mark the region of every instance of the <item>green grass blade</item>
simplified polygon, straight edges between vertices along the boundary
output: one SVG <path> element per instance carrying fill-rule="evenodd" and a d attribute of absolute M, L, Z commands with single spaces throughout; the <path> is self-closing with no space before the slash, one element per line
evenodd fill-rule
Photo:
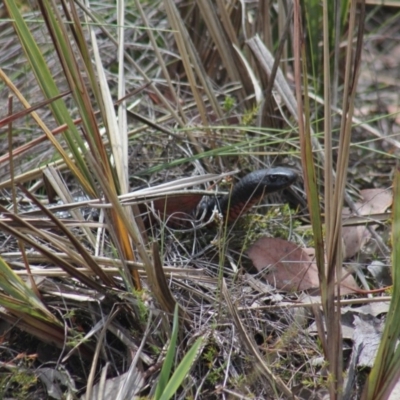
<path fill-rule="evenodd" d="M 25 313 L 31 316 L 53 322 L 51 323 L 57 322 L 56 318 L 51 314 L 36 295 L 32 289 L 28 287 L 24 281 L 17 275 L 15 273 L 4 260 L 0 256 L 0 286 L 7 295 L 1 294 L 0 297 L 0 304 L 6 308 L 16 311 L 20 313 Z"/>
<path fill-rule="evenodd" d="M 160 400 L 169 400 L 176 392 L 189 372 L 198 353 L 203 344 L 203 337 L 199 337 L 189 351 L 187 353 L 180 363 L 176 370 L 172 376 L 161 397 L 160 396 Z"/>
<path fill-rule="evenodd" d="M 155 393 L 155 400 L 160 399 L 167 385 L 171 372 L 176 352 L 176 344 L 178 335 L 179 327 L 179 307 L 177 303 L 174 311 L 173 326 L 171 339 L 165 359 L 161 371 L 157 387 Z"/>

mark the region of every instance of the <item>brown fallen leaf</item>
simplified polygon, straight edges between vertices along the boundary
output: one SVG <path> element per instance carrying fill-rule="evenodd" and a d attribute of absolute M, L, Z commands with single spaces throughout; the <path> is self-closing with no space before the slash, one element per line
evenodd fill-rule
<path fill-rule="evenodd" d="M 300 247 L 296 244 L 283 239 L 277 238 L 262 237 L 253 244 L 247 252 L 255 268 L 260 272 L 266 272 L 262 276 L 269 284 L 274 285 L 277 289 L 292 292 L 315 289 L 319 288 L 318 270 L 314 260 L 314 249 L 309 248 L 305 249 Z M 343 268 L 342 276 L 347 275 L 341 284 L 341 292 L 343 295 L 357 292 L 358 287 L 352 275 L 348 275 Z"/>
<path fill-rule="evenodd" d="M 355 203 L 358 213 L 362 216 L 371 216 L 373 219 L 373 214 L 383 213 L 392 205 L 392 194 L 390 190 L 384 189 L 365 189 L 360 192 L 362 196 L 361 202 Z M 350 258 L 357 254 L 360 250 L 370 238 L 371 234 L 367 227 L 368 226 L 348 226 L 342 228 L 342 235 L 344 246 L 343 250 L 345 259 Z M 342 216 L 343 220 L 352 215 L 348 208 L 344 208 Z M 376 229 L 377 225 L 373 225 L 369 225 L 372 229 Z"/>

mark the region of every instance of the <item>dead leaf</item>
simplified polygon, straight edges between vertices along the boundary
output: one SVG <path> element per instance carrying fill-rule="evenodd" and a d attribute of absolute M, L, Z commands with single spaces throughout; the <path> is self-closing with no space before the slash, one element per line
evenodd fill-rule
<path fill-rule="evenodd" d="M 382 321 L 375 318 L 354 316 L 354 326 L 355 328 L 353 338 L 354 343 L 353 347 L 359 350 L 357 361 L 357 366 L 362 367 L 372 367 L 381 341 L 383 326 L 384 325 Z"/>
<path fill-rule="evenodd" d="M 378 214 L 383 213 L 392 205 L 392 192 L 386 189 L 366 189 L 361 191 L 362 201 L 355 203 L 358 213 L 362 216 L 369 216 L 373 217 L 373 214 Z M 348 226 L 342 228 L 342 235 L 344 246 L 344 259 L 350 258 L 357 254 L 360 250 L 370 238 L 371 234 L 367 227 L 368 226 Z M 344 220 L 347 217 L 351 216 L 351 212 L 348 208 L 344 208 L 342 216 Z M 377 225 L 369 225 L 372 229 L 376 229 Z"/>
<path fill-rule="evenodd" d="M 260 272 L 265 272 L 263 277 L 269 284 L 273 285 L 278 289 L 292 292 L 319 288 L 318 269 L 314 261 L 314 248 L 303 249 L 296 244 L 279 238 L 275 238 L 263 237 L 254 243 L 247 252 L 255 268 Z M 343 295 L 353 293 L 358 289 L 357 285 L 352 276 L 348 275 L 343 281 L 341 285 L 341 292 Z M 348 274 L 343 270 L 343 276 Z"/>

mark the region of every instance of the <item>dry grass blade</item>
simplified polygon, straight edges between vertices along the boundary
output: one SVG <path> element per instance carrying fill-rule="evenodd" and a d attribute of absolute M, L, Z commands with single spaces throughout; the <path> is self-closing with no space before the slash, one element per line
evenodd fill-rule
<path fill-rule="evenodd" d="M 18 207 L 17 204 L 17 199 L 15 183 L 14 177 L 15 179 L 14 173 L 15 167 L 14 158 L 12 154 L 12 125 L 11 121 L 8 125 L 8 148 L 10 155 L 10 177 L 12 182 L 13 182 L 11 191 L 13 208 L 14 212 L 17 212 Z M 29 278 L 32 289 L 36 296 L 39 298 L 40 294 L 35 281 L 30 273 L 30 267 L 27 261 L 25 248 L 23 243 L 19 240 L 18 245 L 20 250 L 25 267 L 26 271 L 29 272 Z M 8 107 L 9 115 L 11 115 L 13 110 L 13 101 L 12 97 L 9 97 Z"/>
<path fill-rule="evenodd" d="M 70 263 L 56 256 L 52 250 L 30 238 L 30 236 L 25 234 L 19 230 L 12 228 L 7 224 L 0 220 L 0 226 L 2 229 L 20 240 L 36 249 L 54 263 L 62 268 L 69 274 L 88 286 L 102 293 L 105 292 L 105 288 L 100 285 L 93 279 L 82 273 L 78 270 Z M 13 220 L 19 224 L 19 227 L 26 227 L 30 232 L 34 232 L 37 237 L 41 237 L 46 240 L 51 242 L 55 245 L 63 250 L 69 249 L 60 242 L 56 242 L 55 239 L 43 232 L 37 229 L 21 218 L 14 214 L 8 214 Z M 1 211 L 7 213 L 9 212 L 4 207 L 0 206 Z M 105 279 L 109 282 L 109 276 Z M 102 270 L 100 275 L 103 275 Z"/>
<path fill-rule="evenodd" d="M 160 257 L 160 251 L 159 247 L 157 243 L 153 243 L 153 252 L 154 270 L 148 278 L 149 280 L 149 284 L 159 303 L 162 309 L 168 313 L 172 314 L 176 305 L 176 301 L 173 296 L 168 286 L 162 265 Z"/>
<path fill-rule="evenodd" d="M 96 79 L 99 79 L 101 93 L 97 93 L 100 105 L 104 105 L 103 119 L 106 125 L 111 144 L 115 168 L 118 179 L 114 180 L 113 175 L 109 174 L 107 180 L 101 179 L 102 184 L 105 191 L 112 194 L 112 196 L 115 200 L 115 192 L 125 193 L 129 192 L 128 160 L 128 140 L 127 125 L 126 104 L 122 101 L 118 106 L 118 120 L 115 112 L 113 102 L 100 55 L 94 30 L 91 28 L 91 35 L 97 69 L 97 76 L 92 71 L 91 75 L 93 83 L 92 86 L 97 88 Z M 146 242 L 147 240 L 143 223 L 141 219 L 138 207 L 135 204 L 132 208 L 125 210 L 125 220 L 121 215 L 111 210 L 110 214 L 115 237 L 121 252 L 127 260 L 134 260 L 135 256 L 125 227 L 124 220 L 135 226 L 142 234 L 141 241 Z M 124 64 L 124 58 L 123 43 L 120 43 L 119 50 L 119 78 L 120 76 L 118 93 L 120 98 L 125 97 Z M 136 270 L 132 270 L 133 281 L 136 289 L 141 291 L 142 287 L 140 278 Z M 73 8 L 75 21 L 77 26 L 80 27 L 80 22 L 74 7 Z M 123 11 L 120 4 L 118 15 L 118 19 L 123 19 Z M 87 54 L 88 64 L 91 66 L 89 54 Z M 87 51 L 86 46 L 82 46 L 86 55 Z M 123 36 L 123 29 L 120 29 L 119 34 Z M 99 164 L 95 169 L 100 173 Z M 135 243 L 139 243 L 139 238 L 135 238 Z M 103 151 L 104 146 L 100 143 L 100 147 Z"/>
<path fill-rule="evenodd" d="M 145 72 L 137 62 L 126 52 L 125 52 L 124 56 L 129 63 L 134 67 L 145 81 L 156 94 L 166 108 L 174 119 L 179 123 L 179 125 L 183 126 L 186 124 L 179 117 L 174 108 L 166 98 L 160 91 L 153 81 L 149 78 Z M 99 27 L 99 28 L 116 47 L 118 47 L 118 40 L 114 38 L 110 32 L 106 28 L 107 24 L 102 20 L 96 17 L 96 15 L 84 4 L 78 0 L 74 1 L 84 12 L 90 21 L 90 22 Z"/>
<path fill-rule="evenodd" d="M 0 122 L 0 128 L 13 122 L 32 113 L 32 112 L 44 107 L 49 104 L 70 94 L 71 92 L 70 91 L 66 92 L 65 92 L 58 95 L 53 98 L 40 102 L 34 106 L 31 107 L 24 110 L 8 116 L 1 119 Z"/>
<path fill-rule="evenodd" d="M 359 23 L 358 30 L 359 34 L 357 42 L 356 55 L 353 54 L 354 51 L 351 44 L 347 46 L 345 78 L 343 104 L 342 109 L 348 111 L 343 115 L 341 123 L 337 173 L 332 207 L 330 210 L 335 213 L 328 219 L 334 223 L 326 228 L 330 231 L 327 236 L 331 239 L 327 244 L 328 280 L 333 280 L 335 272 L 335 265 L 341 265 L 341 242 L 340 238 L 343 200 L 346 182 L 350 143 L 352 127 L 352 118 L 354 110 L 354 100 L 356 92 L 356 86 L 360 61 L 360 55 L 362 43 L 364 8 L 361 8 L 361 15 L 357 17 L 357 7 L 356 3 L 352 3 L 350 14 L 350 23 L 349 30 L 352 35 L 356 28 L 356 19 L 359 18 Z"/>
<path fill-rule="evenodd" d="M 100 334 L 98 339 L 96 348 L 93 357 L 92 364 L 87 384 L 87 389 L 85 398 L 91 400 L 92 398 L 92 393 L 94 380 L 96 371 L 96 367 L 100 357 L 102 346 L 104 345 L 105 335 L 107 331 L 109 326 L 118 313 L 118 309 L 109 315 L 109 316 L 105 322 L 102 330 Z"/>
<path fill-rule="evenodd" d="M 247 43 L 261 67 L 268 75 L 270 78 L 266 92 L 267 96 L 269 91 L 271 91 L 274 86 L 282 98 L 292 117 L 300 124 L 301 115 L 305 114 L 299 114 L 298 104 L 294 95 L 282 71 L 279 67 L 279 59 L 275 58 L 257 35 L 247 41 Z M 314 147 L 319 150 L 316 154 L 319 159 L 323 160 L 322 153 L 322 149 L 320 144 L 316 137 L 312 136 L 311 140 Z M 283 36 L 282 42 L 283 44 L 284 37 Z"/>
<path fill-rule="evenodd" d="M 139 9 L 140 15 L 144 22 L 146 27 L 148 28 L 147 32 L 150 40 L 158 62 L 162 70 L 163 75 L 167 83 L 169 91 L 173 99 L 173 104 L 178 108 L 179 114 L 182 118 L 182 122 L 186 122 L 185 114 L 175 89 L 169 72 L 166 64 L 163 58 L 158 45 L 155 37 L 153 33 L 148 19 L 139 0 L 135 0 L 136 7 Z"/>
<path fill-rule="evenodd" d="M 333 223 L 327 226 L 328 233 L 326 246 L 327 258 L 327 295 L 328 299 L 327 322 L 327 333 L 333 335 L 328 339 L 330 358 L 330 370 L 335 380 L 330 390 L 331 396 L 340 396 L 338 392 L 342 385 L 342 372 L 343 366 L 342 353 L 337 351 L 338 346 L 342 348 L 340 313 L 340 303 L 334 303 L 334 296 L 340 297 L 340 286 L 335 294 L 335 278 L 341 276 L 342 261 L 343 255 L 341 234 L 343 201 L 347 179 L 347 173 L 352 125 L 352 120 L 358 75 L 361 59 L 361 54 L 365 9 L 362 3 L 359 16 L 357 9 L 357 3 L 352 2 L 349 17 L 349 36 L 353 37 L 356 27 L 356 22 L 358 17 L 358 35 L 355 55 L 351 42 L 347 47 L 344 87 L 344 95 L 342 105 L 342 109 L 347 111 L 341 122 L 339 148 L 337 163 L 337 170 L 332 207 L 327 211 L 333 213 L 327 221 Z"/>
<path fill-rule="evenodd" d="M 278 48 L 275 54 L 275 60 L 270 72 L 270 76 L 268 82 L 265 92 L 265 96 L 266 102 L 272 104 L 272 91 L 275 80 L 276 74 L 280 65 L 282 62 L 282 57 L 284 53 L 287 46 L 287 42 L 290 32 L 290 27 L 292 22 L 293 16 L 293 4 L 290 5 L 287 15 L 284 7 L 280 8 L 279 18 L 280 22 L 286 15 L 286 20 L 284 24 L 283 31 L 281 35 Z"/>
<path fill-rule="evenodd" d="M 216 51 L 215 58 L 220 58 L 224 67 L 226 70 L 232 82 L 240 82 L 242 87 L 238 94 L 241 101 L 245 99 L 253 94 L 253 86 L 249 80 L 247 70 L 234 50 L 233 45 L 234 43 L 238 47 L 238 40 L 236 35 L 234 35 L 233 29 L 231 24 L 228 25 L 225 7 L 220 4 L 219 10 L 226 17 L 221 20 L 226 22 L 223 26 L 217 17 L 217 13 L 213 3 L 209 0 L 205 0 L 197 3 L 209 33 L 216 47 Z M 225 32 L 224 27 L 225 26 L 230 32 L 229 40 Z M 251 106 L 251 101 L 247 103 Z"/>
<path fill-rule="evenodd" d="M 315 167 L 313 161 L 313 153 L 309 112 L 309 108 L 306 108 L 303 103 L 303 90 L 302 83 L 305 83 L 304 91 L 307 88 L 306 81 L 302 79 L 302 72 L 306 77 L 305 58 L 305 50 L 301 25 L 301 14 L 297 3 L 295 3 L 294 12 L 294 20 L 295 40 L 294 44 L 296 93 L 299 119 L 298 118 L 302 161 L 304 172 L 304 177 L 307 200 L 314 237 L 316 253 L 316 260 L 318 268 L 321 288 L 323 299 L 323 305 L 326 301 L 325 295 L 326 291 L 325 260 L 324 255 L 324 245 L 322 231 L 321 209 L 319 199 Z M 305 101 L 307 100 L 307 96 L 305 96 Z"/>
<path fill-rule="evenodd" d="M 192 43 L 189 35 L 178 11 L 173 1 L 169 0 L 165 0 L 164 2 L 169 20 L 174 32 L 176 43 L 178 47 L 191 89 L 193 95 L 204 126 L 207 127 L 209 123 L 207 116 L 207 111 L 196 81 L 196 77 L 200 80 L 203 88 L 206 92 L 207 96 L 210 101 L 214 111 L 218 116 L 222 117 L 222 113 L 215 97 L 211 85 Z M 202 150 L 194 136 L 189 131 L 188 134 L 189 138 L 197 153 L 201 153 Z M 210 167 L 209 172 L 213 171 Z"/>
<path fill-rule="evenodd" d="M 317 265 L 321 291 L 323 308 L 327 324 L 333 325 L 333 321 L 337 322 L 337 316 L 333 307 L 334 301 L 334 295 L 329 296 L 327 292 L 327 278 L 325 268 L 324 243 L 322 232 L 322 223 L 321 208 L 318 191 L 315 167 L 313 160 L 310 117 L 310 108 L 307 95 L 307 75 L 305 47 L 299 3 L 295 1 L 294 6 L 294 60 L 297 101 L 298 113 L 300 117 L 298 121 L 302 156 L 302 161 L 304 172 L 305 187 L 307 195 L 308 209 L 309 209 L 315 244 L 316 260 Z M 322 337 L 321 341 L 332 345 L 327 348 L 330 371 L 334 376 L 330 385 L 331 395 L 336 396 L 337 390 L 337 377 L 336 373 L 338 352 L 334 354 L 330 352 L 337 336 L 333 335 L 337 330 L 330 331 L 328 327 L 327 332 L 327 337 Z M 303 102 L 303 89 L 306 93 Z M 325 336 L 325 332 L 320 332 Z"/>
<path fill-rule="evenodd" d="M 16 326 L 25 331 L 39 338 L 45 342 L 54 344 L 61 349 L 65 346 L 65 332 L 64 327 L 60 326 L 49 321 L 45 321 L 36 317 L 32 317 L 23 312 L 19 312 L 10 308 L 12 313 L 0 309 L 0 314 L 2 318 L 9 323 Z M 87 355 L 89 355 L 88 347 L 83 345 L 81 350 Z"/>
<path fill-rule="evenodd" d="M 293 95 L 292 91 L 285 78 L 281 70 L 274 65 L 276 61 L 274 57 L 261 40 L 259 36 L 255 36 L 247 41 L 247 43 L 261 67 L 267 74 L 273 78 L 271 74 L 275 66 L 276 73 L 276 77 L 273 81 L 275 87 L 279 93 L 282 97 L 291 115 L 297 117 L 297 107 L 296 100 Z"/>
<path fill-rule="evenodd" d="M 238 315 L 236 307 L 232 303 L 230 294 L 224 279 L 222 279 L 221 292 L 235 324 L 239 332 L 240 337 L 245 346 L 253 357 L 255 358 L 255 367 L 258 372 L 266 377 L 270 383 L 273 390 L 279 390 L 289 398 L 295 400 L 297 398 L 281 379 L 272 372 L 265 361 L 262 357 L 257 348 L 256 345 L 247 332 L 239 315 Z"/>
<path fill-rule="evenodd" d="M 51 221 L 41 218 L 28 218 L 24 217 L 24 220 L 29 223 L 34 227 L 39 230 L 49 230 L 54 229 L 58 226 Z M 100 223 L 85 221 L 72 220 L 68 219 L 69 220 L 62 220 L 63 226 L 70 228 L 78 228 L 82 227 L 93 228 L 104 228 L 104 224 Z M 15 227 L 20 228 L 20 224 L 12 219 L 5 217 L 0 220 L 7 224 L 11 227 Z M 37 209 L 35 213 L 38 213 Z M 6 254 L 5 252 L 1 254 Z"/>
<path fill-rule="evenodd" d="M 56 193 L 64 204 L 68 204 L 73 202 L 73 197 L 68 188 L 60 173 L 53 166 L 49 166 L 44 169 L 43 173 L 46 178 L 49 185 Z M 85 227 L 85 219 L 82 213 L 79 209 L 72 209 L 71 212 L 72 217 L 82 223 L 82 229 L 88 241 L 94 248 L 96 244 L 96 240 L 92 232 L 87 225 Z"/>
<path fill-rule="evenodd" d="M 64 161 L 70 170 L 74 172 L 74 174 L 83 181 L 85 181 L 83 175 L 80 171 L 75 165 L 67 153 L 63 149 L 54 136 L 53 132 L 49 129 L 36 112 L 34 110 L 30 115 L 44 132 L 48 140 L 50 140 L 57 150 L 62 156 Z M 10 89 L 27 110 L 32 106 L 29 103 L 8 77 L 3 74 L 0 69 L 0 76 Z M 18 176 L 14 177 L 19 182 L 31 179 L 33 175 L 36 176 L 37 172 L 35 174 L 31 171 L 24 174 L 22 178 Z M 5 187 L 10 184 L 10 181 L 6 181 L 5 183 L 2 183 L 2 187 Z M 53 95 L 58 97 L 58 92 Z M 60 100 L 56 101 L 59 102 Z M 87 191 L 91 192 L 90 190 Z"/>
<path fill-rule="evenodd" d="M 323 55 L 324 65 L 324 126 L 325 152 L 325 166 L 324 170 L 325 188 L 325 205 L 327 210 L 331 210 L 333 206 L 332 204 L 333 194 L 333 167 L 332 144 L 332 120 L 331 99 L 332 95 L 331 90 L 331 77 L 330 73 L 331 67 L 330 57 L 328 14 L 328 5 L 326 0 L 323 2 L 323 23 L 324 51 Z M 332 226 L 331 215 L 329 211 L 325 217 L 325 223 L 328 227 Z M 326 239 L 329 243 L 330 237 L 330 232 L 328 228 L 326 235 Z M 340 32 L 335 32 L 338 37 Z"/>
<path fill-rule="evenodd" d="M 82 244 L 76 237 L 76 236 L 69 231 L 56 217 L 39 202 L 36 199 L 27 189 L 20 185 L 19 188 L 43 213 L 45 215 L 58 227 L 68 240 L 71 245 L 75 247 L 77 253 L 82 257 L 86 264 L 87 268 L 92 269 L 93 271 L 106 285 L 113 286 L 113 281 L 107 276 L 93 259 Z M 65 249 L 67 252 L 68 250 L 66 247 Z"/>

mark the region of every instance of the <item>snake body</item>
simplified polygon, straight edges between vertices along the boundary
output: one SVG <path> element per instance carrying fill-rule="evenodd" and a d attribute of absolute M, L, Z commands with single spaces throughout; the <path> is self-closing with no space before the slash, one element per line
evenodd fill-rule
<path fill-rule="evenodd" d="M 289 168 L 281 167 L 274 168 L 257 170 L 250 173 L 243 177 L 233 188 L 229 194 L 214 197 L 208 196 L 201 201 L 201 197 L 185 196 L 178 196 L 155 200 L 153 203 L 154 210 L 159 214 L 159 220 L 165 221 L 166 224 L 173 228 L 193 228 L 195 223 L 196 217 L 202 216 L 207 222 L 216 208 L 220 214 L 230 222 L 234 221 L 241 215 L 246 212 L 266 195 L 289 187 L 297 178 L 297 173 Z M 146 214 L 146 209 L 142 207 L 141 211 Z"/>

